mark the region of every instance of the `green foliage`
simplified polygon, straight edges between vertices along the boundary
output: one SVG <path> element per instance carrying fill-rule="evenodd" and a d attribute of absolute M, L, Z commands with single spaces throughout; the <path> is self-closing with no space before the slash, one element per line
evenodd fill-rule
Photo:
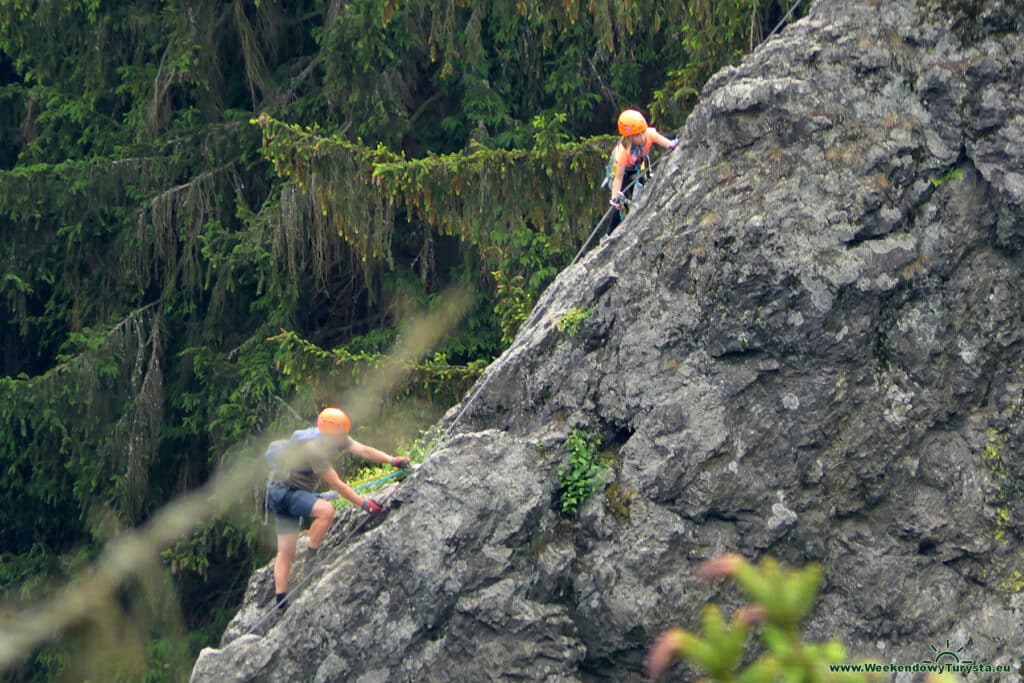
<path fill-rule="evenodd" d="M 144 683 L 162 683 L 166 681 L 182 680 L 190 676 L 193 662 L 191 654 L 192 650 L 187 639 L 158 637 L 150 640 L 146 643 L 147 665 L 144 675 Z M 220 617 L 213 620 L 219 627 L 217 634 L 222 633 L 228 621 L 233 614 L 227 614 L 225 610 L 221 609 L 214 612 Z"/>
<path fill-rule="evenodd" d="M 565 128 L 567 113 L 556 113 L 550 117 L 543 115 L 534 116 L 531 122 L 533 129 L 534 145 L 536 149 L 542 152 L 557 150 L 559 145 L 563 145 L 569 141 L 570 137 Z"/>
<path fill-rule="evenodd" d="M 561 331 L 570 336 L 574 336 L 577 332 L 581 324 L 593 313 L 594 306 L 581 308 L 577 307 L 571 308 L 562 315 L 557 323 L 557 328 Z"/>
<path fill-rule="evenodd" d="M 607 130 L 622 101 L 637 102 L 645 81 L 658 80 L 667 65 L 677 60 L 680 48 L 670 27 L 684 16 L 686 2 L 626 3 L 598 0 L 583 9 L 576 3 L 473 3 L 461 1 L 453 3 L 352 2 L 328 16 L 314 34 L 323 57 L 323 97 L 305 105 L 318 119 L 335 121 L 349 135 L 396 148 L 400 141 L 412 139 L 438 152 L 452 152 L 471 144 L 509 148 L 529 145 L 531 120 L 540 113 L 563 112 L 570 137 Z"/>
<path fill-rule="evenodd" d="M 946 172 L 930 181 L 933 187 L 937 188 L 952 180 L 963 180 L 963 173 L 961 169 L 957 167 L 952 167 L 946 171 Z"/>
<path fill-rule="evenodd" d="M 533 307 L 534 301 L 534 294 L 524 287 L 525 276 L 519 274 L 508 278 L 501 270 L 491 272 L 496 284 L 497 301 L 494 311 L 498 318 L 502 333 L 502 344 L 511 344 L 521 324 L 525 321 Z"/>
<path fill-rule="evenodd" d="M 578 428 L 573 428 L 566 439 L 565 444 L 568 454 L 568 461 L 559 468 L 561 511 L 568 516 L 575 515 L 582 504 L 596 491 L 603 473 L 608 465 L 602 459 L 600 453 L 601 440 L 599 436 L 589 434 Z"/>
<path fill-rule="evenodd" d="M 482 371 L 485 363 L 478 362 L 464 365 L 452 365 L 442 351 L 416 363 L 394 358 L 387 353 L 353 350 L 346 345 L 327 351 L 291 331 L 283 331 L 270 339 L 276 346 L 272 361 L 273 366 L 296 387 L 309 386 L 314 394 L 331 395 L 330 389 L 319 385 L 359 387 L 370 370 L 379 371 L 393 368 L 408 374 L 409 379 L 399 390 L 399 394 L 385 399 L 417 397 L 427 399 L 444 396 L 446 402 L 454 403 L 469 387 Z"/>
<path fill-rule="evenodd" d="M 420 243 L 412 245 L 423 256 L 440 239 L 457 237 L 464 259 L 473 259 L 491 272 L 497 284 L 495 310 L 504 343 L 508 344 L 541 290 L 571 258 L 576 247 L 600 217 L 600 205 L 592 201 L 597 176 L 609 138 L 597 138 L 577 143 L 567 143 L 557 125 L 564 117 L 537 124 L 540 146 L 530 150 L 509 151 L 479 149 L 467 154 L 453 154 L 409 160 L 380 148 L 370 149 L 350 142 L 338 135 L 322 136 L 317 129 L 284 124 L 266 114 L 253 121 L 263 128 L 264 152 L 279 173 L 310 192 L 314 219 L 322 223 L 321 230 L 334 229 L 354 253 L 367 283 L 380 278 L 379 269 L 393 266 L 392 243 L 400 226 L 397 217 L 416 218 L 432 227 L 419 232 Z M 421 258 L 421 275 L 425 277 L 435 266 Z"/>
<path fill-rule="evenodd" d="M 882 678 L 871 674 L 833 671 L 829 666 L 846 663 L 846 650 L 839 642 L 809 643 L 804 641 L 799 630 L 800 624 L 812 608 L 821 584 L 821 568 L 814 564 L 800 569 L 783 569 L 774 559 L 766 558 L 756 567 L 737 554 L 727 554 L 708 560 L 698 570 L 698 575 L 706 579 L 729 577 L 737 583 L 751 603 L 737 610 L 728 622 L 717 605 L 709 605 L 703 610 L 701 634 L 677 628 L 664 632 L 650 649 L 647 667 L 652 678 L 659 678 L 675 658 L 680 657 L 708 674 L 708 680 L 724 683 L 827 682 L 863 682 Z M 754 626 L 759 626 L 764 653 L 745 667 L 743 661 L 749 633 Z"/>
<path fill-rule="evenodd" d="M 160 352 L 160 320 L 148 309 L 141 309 L 112 327 L 84 330 L 69 337 L 62 349 L 59 366 L 36 378 L 0 378 L 0 462 L 6 475 L 0 479 L 0 490 L 10 505 L 0 511 L 0 523 L 6 528 L 4 552 L 37 547 L 71 548 L 89 528 L 92 515 L 108 506 L 126 520 L 137 520 L 145 508 L 149 461 L 159 428 L 159 409 L 163 394 L 162 372 L 154 363 Z M 40 451 L 52 454 L 49 458 L 35 457 Z M 121 419 L 114 422 L 109 411 Z M 127 435 L 131 441 L 123 447 Z"/>
<path fill-rule="evenodd" d="M 263 128 L 264 154 L 281 176 L 296 181 L 301 189 L 310 191 L 315 215 L 322 216 L 354 250 L 360 261 L 369 262 L 385 255 L 395 229 L 396 207 L 435 228 L 441 235 L 457 237 L 475 246 L 485 260 L 500 256 L 511 246 L 528 247 L 533 233 L 539 233 L 559 241 L 557 248 L 590 228 L 601 214 L 591 197 L 597 170 L 603 165 L 605 151 L 612 138 L 596 138 L 577 143 L 545 141 L 551 146 L 512 151 L 479 149 L 464 153 L 409 159 L 380 147 L 370 148 L 351 142 L 339 135 L 322 135 L 318 128 L 284 124 L 265 114 L 253 121 Z"/>

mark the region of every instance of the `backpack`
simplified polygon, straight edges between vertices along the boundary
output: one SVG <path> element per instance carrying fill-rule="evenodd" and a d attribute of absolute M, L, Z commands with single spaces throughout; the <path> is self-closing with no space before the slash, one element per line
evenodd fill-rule
<path fill-rule="evenodd" d="M 273 441 L 269 444 L 265 454 L 266 461 L 271 471 L 275 472 L 281 469 L 280 456 L 289 450 L 290 446 L 315 439 L 319 436 L 319 430 L 315 427 L 310 427 L 305 429 L 297 430 L 287 439 L 281 439 Z"/>
<path fill-rule="evenodd" d="M 284 465 L 281 461 L 283 455 L 300 443 L 311 441 L 319 436 L 319 430 L 315 427 L 297 430 L 287 439 L 280 439 L 272 441 L 268 446 L 265 452 L 265 459 L 270 470 L 263 502 L 264 525 L 269 522 L 269 513 L 272 508 L 270 497 L 271 485 L 276 478 L 275 474 L 283 474 Z"/>

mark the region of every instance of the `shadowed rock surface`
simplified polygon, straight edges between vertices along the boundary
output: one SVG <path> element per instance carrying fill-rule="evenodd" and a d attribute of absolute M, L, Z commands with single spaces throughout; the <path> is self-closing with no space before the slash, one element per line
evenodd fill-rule
<path fill-rule="evenodd" d="M 220 648 L 203 651 L 192 681 L 640 681 L 645 650 L 662 628 L 695 625 L 708 599 L 735 607 L 740 595 L 727 585 L 697 582 L 692 571 L 700 561 L 724 551 L 823 565 L 826 585 L 806 629 L 809 639 L 840 638 L 853 654 L 901 664 L 919 663 L 948 640 L 976 663 L 1024 665 L 1024 520 L 1021 410 L 1024 391 L 1024 257 L 1024 59 L 1021 2 L 988 2 L 976 13 L 965 2 L 819 1 L 807 16 L 709 83 L 675 150 L 661 162 L 642 209 L 549 287 L 510 349 L 489 368 L 453 437 L 391 495 L 388 519 L 367 533 L 348 536 L 356 519 L 338 518 L 323 552 L 327 569 L 263 635 L 247 634 L 273 596 L 268 569 L 259 571 Z M 566 457 L 563 441 L 574 426 L 602 436 L 611 462 L 610 485 L 569 520 L 558 513 L 558 468 Z M 574 336 L 557 329 L 562 314 L 594 307 Z"/>

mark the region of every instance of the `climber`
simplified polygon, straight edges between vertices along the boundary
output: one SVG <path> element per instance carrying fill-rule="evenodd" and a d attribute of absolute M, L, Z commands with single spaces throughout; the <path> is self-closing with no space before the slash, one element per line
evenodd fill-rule
<path fill-rule="evenodd" d="M 624 218 L 623 212 L 628 201 L 622 189 L 634 184 L 631 195 L 634 200 L 639 197 L 639 190 L 649 171 L 649 152 L 654 144 L 667 149 L 673 149 L 677 143 L 677 138 L 669 139 L 657 132 L 655 128 L 649 126 L 642 113 L 632 108 L 622 111 L 618 119 L 618 131 L 622 137 L 613 149 L 609 172 L 611 180 L 611 199 L 610 204 L 613 209 L 608 233 L 611 233 Z"/>
<path fill-rule="evenodd" d="M 346 413 L 336 408 L 326 408 L 319 414 L 316 426 L 294 432 L 290 439 L 272 442 L 266 454 L 271 466 L 271 477 L 267 492 L 267 506 L 275 513 L 277 530 L 277 553 L 274 564 L 276 603 L 281 610 L 287 607 L 287 590 L 300 529 L 300 517 L 311 517 L 305 560 L 311 569 L 315 566 L 318 550 L 331 524 L 335 511 L 334 506 L 315 492 L 322 481 L 347 500 L 372 515 L 380 514 L 383 508 L 376 501 L 358 494 L 341 479 L 331 463 L 331 457 L 343 450 L 374 463 L 387 464 L 403 469 L 411 467 L 410 459 L 403 457 L 393 457 L 375 448 L 362 444 L 349 436 L 351 421 Z"/>

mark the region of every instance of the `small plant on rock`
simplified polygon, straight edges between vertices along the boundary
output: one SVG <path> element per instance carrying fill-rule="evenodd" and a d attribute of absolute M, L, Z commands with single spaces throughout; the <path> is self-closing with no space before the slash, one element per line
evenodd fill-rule
<path fill-rule="evenodd" d="M 573 428 L 565 442 L 569 455 L 569 461 L 559 469 L 562 513 L 570 516 L 576 514 L 580 505 L 588 499 L 595 491 L 605 464 L 600 457 L 599 450 L 601 441 L 599 436 L 591 435 L 577 428 Z"/>
<path fill-rule="evenodd" d="M 584 321 L 593 313 L 594 307 L 587 307 L 583 308 L 575 307 L 567 311 L 559 320 L 557 324 L 558 329 L 570 336 L 575 335 L 583 321 Z"/>

